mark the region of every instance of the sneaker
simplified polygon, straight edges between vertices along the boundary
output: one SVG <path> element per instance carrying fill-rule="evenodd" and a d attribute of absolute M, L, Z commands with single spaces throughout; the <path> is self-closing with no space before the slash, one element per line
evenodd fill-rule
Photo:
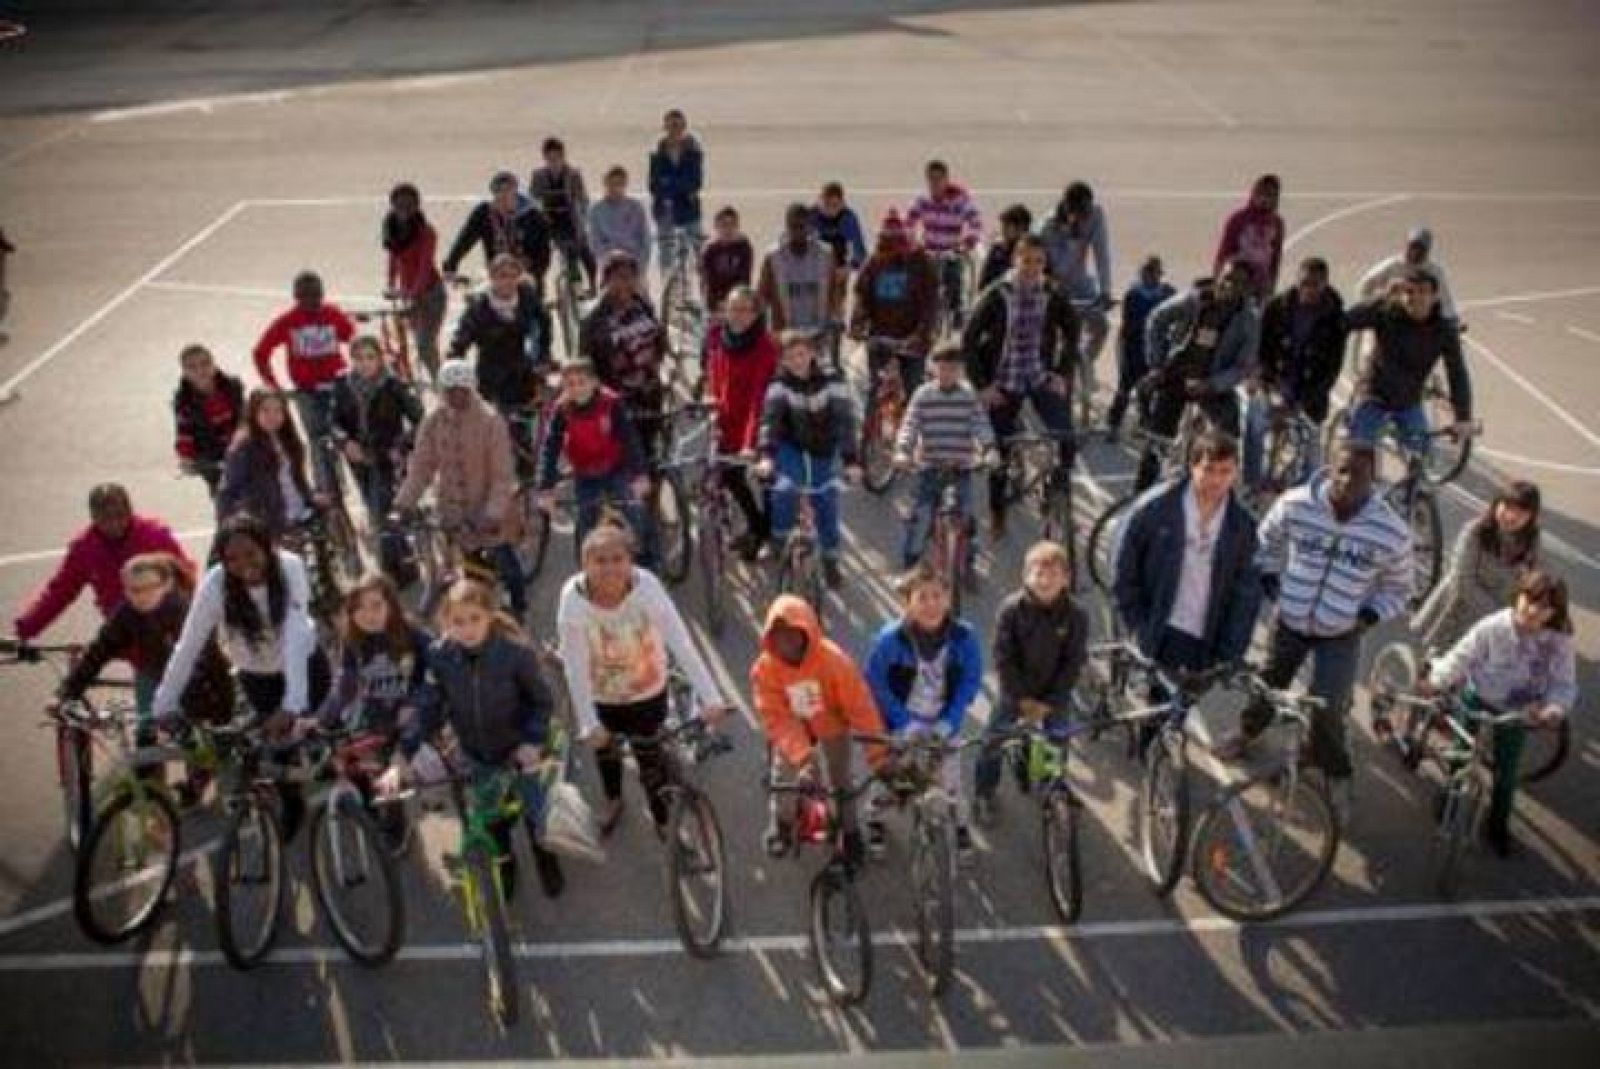
<path fill-rule="evenodd" d="M 876 860 L 880 860 L 885 856 L 887 848 L 886 828 L 883 822 L 879 820 L 868 820 L 866 824 L 866 843 L 868 856 Z"/>
<path fill-rule="evenodd" d="M 956 847 L 959 860 L 965 863 L 971 861 L 975 853 L 973 840 L 969 826 L 964 823 L 958 823 L 956 830 Z"/>
<path fill-rule="evenodd" d="M 992 796 L 980 795 L 973 800 L 973 818 L 981 827 L 994 827 L 998 821 L 998 812 Z"/>
<path fill-rule="evenodd" d="M 822 562 L 825 583 L 829 589 L 837 590 L 842 586 L 843 580 L 841 567 L 838 559 L 825 557 Z"/>
<path fill-rule="evenodd" d="M 780 820 L 774 815 L 770 815 L 763 835 L 763 844 L 766 854 L 774 859 L 783 857 L 788 853 L 793 842 L 793 827 L 791 822 Z"/>
<path fill-rule="evenodd" d="M 547 898 L 557 898 L 562 894 L 565 884 L 564 875 L 558 855 L 534 842 L 532 849 L 541 888 Z"/>

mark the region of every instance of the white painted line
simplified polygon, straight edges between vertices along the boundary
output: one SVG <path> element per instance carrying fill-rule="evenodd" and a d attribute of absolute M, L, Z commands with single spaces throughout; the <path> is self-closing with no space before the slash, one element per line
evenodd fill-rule
<path fill-rule="evenodd" d="M 1522 466 L 1581 476 L 1600 476 L 1600 467 L 1572 464 L 1525 456 L 1485 446 L 1478 446 L 1475 451 L 1482 455 Z"/>
<path fill-rule="evenodd" d="M 221 107 L 238 104 L 276 104 L 285 102 L 293 96 L 314 92 L 319 87 L 308 87 L 298 90 L 281 90 L 181 99 L 160 103 L 102 111 L 90 117 L 90 121 L 96 123 L 112 123 L 135 119 L 158 117 L 189 112 L 209 114 Z"/>
<path fill-rule="evenodd" d="M 1572 325 L 1567 325 L 1565 329 L 1568 333 L 1581 339 L 1595 343 L 1600 343 L 1600 334 Z"/>
<path fill-rule="evenodd" d="M 1238 128 L 1241 124 L 1239 119 L 1202 94 L 1172 66 L 1159 61 L 1128 43 L 1112 31 L 1094 22 L 1088 22 L 1088 26 L 1107 43 L 1126 57 L 1167 83 L 1217 123 L 1228 129 Z"/>
<path fill-rule="evenodd" d="M 0 937 L 23 929 L 58 918 L 72 912 L 75 901 L 69 897 L 11 915 L 0 920 Z M 177 866 L 179 871 L 200 858 L 214 852 L 220 848 L 222 840 L 218 839 L 190 849 L 179 856 Z M 119 881 L 119 886 L 140 882 L 147 877 L 132 877 Z M 106 894 L 114 892 L 108 887 L 101 893 Z"/>
<path fill-rule="evenodd" d="M 1493 307 L 1504 304 L 1529 303 L 1589 296 L 1600 294 L 1600 286 L 1590 286 L 1564 290 L 1533 292 L 1472 299 L 1458 302 L 1458 309 Z"/>
<path fill-rule="evenodd" d="M 1564 423 L 1593 447 L 1600 449 L 1600 435 L 1575 417 L 1537 386 L 1480 342 L 1469 335 L 1462 339 L 1513 382 L 1548 409 Z"/>
<path fill-rule="evenodd" d="M 287 302 L 291 297 L 284 289 L 276 289 L 156 280 L 146 284 L 145 289 Z M 385 299 L 381 294 L 349 294 L 331 293 L 326 296 L 329 301 L 339 304 L 382 304 Z"/>
<path fill-rule="evenodd" d="M 239 201 L 232 205 L 84 320 L 55 343 L 0 385 L 0 399 L 9 399 L 21 384 L 140 291 L 144 286 L 157 278 L 233 220 L 245 207 L 247 202 Z"/>
<path fill-rule="evenodd" d="M 29 551 L 0 556 L 0 568 L 52 560 L 62 557 L 66 551 L 62 548 L 47 550 Z M 175 537 L 182 541 L 201 541 L 211 538 L 214 533 L 213 527 L 176 533 Z"/>
<path fill-rule="evenodd" d="M 1314 233 L 1328 225 L 1346 218 L 1385 207 L 1405 202 L 1411 199 L 1411 194 L 1402 192 L 1372 198 L 1336 210 L 1319 217 L 1292 233 L 1285 239 L 1284 248 L 1286 252 Z"/>
<path fill-rule="evenodd" d="M 1493 314 L 1499 319 L 1523 325 L 1532 325 L 1536 322 L 1532 317 L 1517 313 L 1502 311 L 1497 311 Z"/>
<path fill-rule="evenodd" d="M 1215 916 L 1102 922 L 1072 926 L 1055 925 L 984 929 L 958 929 L 955 934 L 958 945 L 998 945 L 1039 942 L 1062 944 L 1117 939 L 1228 934 L 1247 928 L 1257 930 L 1359 927 L 1409 923 L 1524 917 L 1552 918 L 1600 911 L 1600 896 L 1586 896 L 1364 907 L 1303 912 L 1252 926 Z M 143 952 L 82 952 L 0 955 L 0 973 L 68 972 L 130 968 L 216 967 L 227 964 L 221 952 L 186 949 Z M 597 960 L 676 956 L 685 953 L 678 939 L 645 939 L 516 944 L 515 955 L 524 960 Z M 729 939 L 721 945 L 725 954 L 805 953 L 810 949 L 809 936 L 776 935 Z M 450 962 L 479 960 L 483 951 L 474 943 L 403 946 L 394 960 L 402 962 Z M 338 947 L 290 947 L 273 952 L 262 966 L 336 965 L 350 961 Z M 874 934 L 875 946 L 913 947 L 915 934 L 897 930 Z"/>
<path fill-rule="evenodd" d="M 81 126 L 73 122 L 51 133 L 17 148 L 0 158 L 0 167 L 6 167 L 80 132 Z"/>

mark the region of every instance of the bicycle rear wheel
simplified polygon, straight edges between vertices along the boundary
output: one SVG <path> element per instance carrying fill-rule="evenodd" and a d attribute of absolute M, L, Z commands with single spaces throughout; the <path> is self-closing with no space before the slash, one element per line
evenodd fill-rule
<path fill-rule="evenodd" d="M 215 908 L 220 949 L 231 965 L 242 970 L 251 968 L 268 953 L 275 941 L 286 892 L 282 840 L 278 821 L 271 809 L 253 798 L 244 801 L 231 821 L 218 854 L 216 866 Z"/>
<path fill-rule="evenodd" d="M 522 540 L 518 548 L 523 573 L 530 584 L 540 575 L 545 563 L 551 538 L 551 516 L 545 510 L 538 508 L 531 495 L 525 495 L 526 500 Z"/>
<path fill-rule="evenodd" d="M 1057 542 L 1066 550 L 1068 561 L 1068 580 L 1070 589 L 1078 589 L 1079 572 L 1074 525 L 1073 494 L 1069 486 L 1048 486 L 1044 492 L 1041 535 L 1044 539 Z M 1070 481 L 1070 473 L 1065 476 Z"/>
<path fill-rule="evenodd" d="M 1443 563 L 1443 534 L 1438 504 L 1433 494 L 1418 487 L 1411 495 L 1408 504 L 1403 483 L 1390 492 L 1389 499 L 1392 506 L 1406 519 L 1411 532 L 1413 568 L 1413 604 L 1419 604 L 1439 581 Z"/>
<path fill-rule="evenodd" d="M 1425 459 L 1424 470 L 1429 481 L 1437 486 L 1457 479 L 1471 460 L 1473 439 L 1470 435 L 1458 436 L 1446 436 L 1432 439 Z M 1449 391 L 1440 374 L 1436 373 L 1424 387 L 1424 403 L 1430 427 L 1445 427 L 1454 423 L 1456 418 L 1454 407 L 1450 402 Z"/>
<path fill-rule="evenodd" d="M 308 842 L 313 889 L 336 940 L 356 962 L 371 966 L 384 964 L 393 957 L 402 942 L 405 924 L 404 905 L 396 863 L 372 816 L 358 797 L 347 793 L 318 812 Z"/>
<path fill-rule="evenodd" d="M 121 792 L 101 813 L 86 838 L 76 863 L 73 892 L 74 915 L 82 931 L 93 941 L 107 945 L 122 942 L 146 929 L 158 916 L 176 874 L 180 844 L 179 819 L 171 802 L 157 790 Z"/>
<path fill-rule="evenodd" d="M 914 819 L 911 865 L 917 929 L 917 956 L 932 994 L 938 995 L 947 987 L 953 967 L 954 951 L 954 851 L 953 832 L 948 817 L 919 808 Z"/>
<path fill-rule="evenodd" d="M 57 727 L 58 774 L 62 795 L 63 817 L 67 841 L 73 851 L 80 851 L 92 828 L 94 821 L 92 794 L 92 775 L 93 749 L 85 731 L 63 727 Z"/>
<path fill-rule="evenodd" d="M 682 945 L 691 956 L 704 958 L 714 956 L 725 933 L 728 920 L 726 870 L 723 836 L 714 808 L 709 798 L 694 789 L 681 791 L 669 819 L 667 843 L 669 887 L 673 903 L 674 919 Z"/>
<path fill-rule="evenodd" d="M 1114 578 L 1113 564 L 1121 519 L 1130 509 L 1138 493 L 1127 494 L 1113 502 L 1096 519 L 1090 531 L 1086 544 L 1085 554 L 1094 585 L 1102 592 L 1109 592 Z"/>
<path fill-rule="evenodd" d="M 1154 893 L 1165 898 L 1172 891 L 1181 876 L 1190 823 L 1189 770 L 1181 729 L 1165 728 L 1146 750 L 1144 776 L 1141 784 L 1140 807 L 1141 856 Z"/>
<path fill-rule="evenodd" d="M 691 560 L 690 527 L 686 494 L 677 471 L 662 472 L 653 489 L 650 506 L 652 524 L 656 543 L 658 571 L 662 579 L 673 584 L 681 583 L 687 576 Z"/>
<path fill-rule="evenodd" d="M 706 610 L 707 629 L 714 638 L 721 638 L 726 618 L 726 599 L 725 548 L 721 518 L 714 511 L 699 515 L 696 544 L 703 599 Z"/>
<path fill-rule="evenodd" d="M 1063 923 L 1073 924 L 1081 914 L 1083 899 L 1078 813 L 1079 804 L 1065 784 L 1058 784 L 1049 791 L 1041 810 L 1043 843 L 1047 882 L 1052 902 Z"/>
<path fill-rule="evenodd" d="M 877 395 L 877 387 L 875 383 L 870 388 L 862 425 L 860 451 L 863 487 L 873 494 L 882 495 L 888 492 L 897 478 L 897 472 L 893 464 L 894 439 L 898 432 L 899 417 L 894 406 L 884 404 Z"/>
<path fill-rule="evenodd" d="M 1570 717 L 1564 717 L 1552 725 L 1526 728 L 1526 737 L 1519 765 L 1518 778 L 1520 783 L 1533 783 L 1547 778 L 1562 766 L 1571 751 L 1571 730 Z M 1492 769 L 1496 767 L 1494 748 L 1490 747 L 1484 753 L 1485 763 Z"/>
<path fill-rule="evenodd" d="M 1323 789 L 1304 778 L 1296 777 L 1290 785 L 1287 771 L 1272 777 L 1247 780 L 1231 786 L 1204 811 L 1197 825 L 1191 850 L 1192 875 L 1203 897 L 1220 913 L 1238 921 L 1260 921 L 1282 915 L 1302 902 L 1319 886 L 1331 868 L 1339 839 L 1339 828 Z"/>
<path fill-rule="evenodd" d="M 873 967 L 873 949 L 868 917 L 853 879 L 837 864 L 831 864 L 814 876 L 809 893 L 810 939 L 820 979 L 830 999 L 840 1005 L 854 1004 L 864 999 L 870 987 Z"/>

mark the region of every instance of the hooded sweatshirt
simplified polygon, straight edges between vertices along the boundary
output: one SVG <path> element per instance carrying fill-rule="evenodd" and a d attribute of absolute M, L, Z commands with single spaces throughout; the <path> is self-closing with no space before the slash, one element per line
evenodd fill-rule
<path fill-rule="evenodd" d="M 848 732 L 882 733 L 885 728 L 870 690 L 851 657 L 835 643 L 823 636 L 815 611 L 806 601 L 793 595 L 780 595 L 770 606 L 762 632 L 761 651 L 749 672 L 755 711 L 774 750 L 792 767 L 804 763 L 816 741 L 837 738 Z M 806 650 L 798 665 L 791 665 L 776 655 L 771 645 L 771 634 L 778 621 L 807 635 Z"/>
<path fill-rule="evenodd" d="M 708 396 L 717 403 L 718 451 L 726 456 L 756 449 L 764 397 L 779 363 L 779 345 L 762 318 L 758 319 L 744 335 L 736 334 L 725 320 L 707 334 L 704 357 Z"/>
<path fill-rule="evenodd" d="M 169 553 L 190 568 L 192 563 L 168 526 L 158 520 L 136 515 L 131 517 L 124 537 L 117 541 L 108 540 L 91 524 L 82 529 L 68 544 L 65 555 L 53 576 L 30 600 L 13 622 L 18 639 L 29 641 L 50 626 L 76 599 L 86 585 L 92 588 L 96 604 L 103 617 L 108 617 L 124 601 L 120 569 L 133 557 L 148 553 Z"/>
<path fill-rule="evenodd" d="M 1255 186 L 1245 204 L 1231 213 L 1226 222 L 1214 257 L 1213 276 L 1220 276 L 1225 261 L 1236 257 L 1250 265 L 1258 295 L 1265 297 L 1276 287 L 1285 236 L 1285 223 L 1276 209 L 1257 208 L 1250 203 Z"/>

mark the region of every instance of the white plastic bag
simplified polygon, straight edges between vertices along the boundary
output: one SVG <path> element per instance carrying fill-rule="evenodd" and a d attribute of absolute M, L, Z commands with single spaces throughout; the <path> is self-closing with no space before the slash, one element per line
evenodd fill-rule
<path fill-rule="evenodd" d="M 562 780 L 551 785 L 547 790 L 540 839 L 541 845 L 557 854 L 595 863 L 604 863 L 607 855 L 602 844 L 598 818 L 578 788 L 572 783 Z"/>

